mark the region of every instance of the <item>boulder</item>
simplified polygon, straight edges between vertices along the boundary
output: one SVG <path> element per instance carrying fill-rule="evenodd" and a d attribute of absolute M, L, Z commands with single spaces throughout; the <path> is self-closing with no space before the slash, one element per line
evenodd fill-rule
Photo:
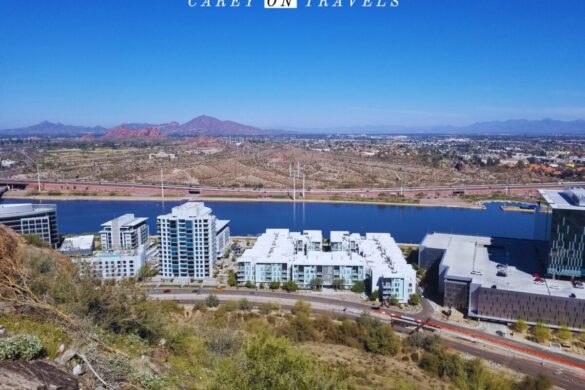
<path fill-rule="evenodd" d="M 71 375 L 48 363 L 43 361 L 38 360 L 29 362 L 22 361 L 0 362 L 0 389 L 45 390 L 45 389 L 60 390 L 79 390 L 79 385 L 77 379 Z"/>
<path fill-rule="evenodd" d="M 73 369 L 72 373 L 74 374 L 72 375 L 78 376 L 82 375 L 85 373 L 85 369 L 84 365 L 80 364 L 77 364 Z"/>

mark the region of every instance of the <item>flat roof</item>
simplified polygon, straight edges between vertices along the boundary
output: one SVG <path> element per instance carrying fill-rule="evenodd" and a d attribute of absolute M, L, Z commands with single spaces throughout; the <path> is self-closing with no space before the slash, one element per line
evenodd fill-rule
<path fill-rule="evenodd" d="M 357 251 L 351 251 L 349 245 L 345 245 L 344 250 L 325 252 L 321 250 L 301 250 L 295 253 L 295 242 L 299 239 L 308 239 L 312 242 L 322 237 L 322 231 L 291 232 L 287 229 L 267 229 L 265 233 L 261 234 L 252 248 L 246 250 L 238 260 L 239 263 L 245 262 L 260 263 L 274 263 L 296 265 L 317 265 L 362 266 L 371 269 L 376 279 L 380 277 L 397 277 L 401 276 L 415 280 L 416 274 L 412 266 L 407 263 L 400 249 L 389 233 L 368 233 L 363 237 L 356 233 L 350 234 L 344 231 L 331 232 L 332 237 L 341 238 L 341 242 L 355 241 Z"/>
<path fill-rule="evenodd" d="M 142 217 L 135 217 L 135 214 L 128 213 L 120 216 L 109 221 L 105 222 L 100 225 L 103 227 L 111 227 L 114 221 L 117 221 L 119 228 L 128 227 L 134 227 L 148 220 L 148 218 Z"/>
<path fill-rule="evenodd" d="M 0 204 L 0 218 L 18 216 L 24 216 L 38 213 L 47 212 L 52 212 L 56 211 L 57 206 L 54 204 L 48 204 L 17 203 L 13 204 Z"/>
<path fill-rule="evenodd" d="M 83 250 L 93 250 L 94 235 L 81 235 L 79 236 L 69 237 L 65 238 L 59 250 L 60 251 Z"/>
<path fill-rule="evenodd" d="M 582 198 L 585 197 L 585 189 L 581 188 L 567 188 L 563 190 L 539 190 L 541 195 L 552 209 L 574 210 L 585 211 L 585 204 L 580 204 L 583 202 Z"/>
<path fill-rule="evenodd" d="M 172 212 L 161 217 L 173 218 L 172 217 L 185 219 L 194 218 L 201 218 L 211 216 L 211 209 L 205 206 L 203 202 L 188 202 L 172 208 Z"/>
<path fill-rule="evenodd" d="M 580 299 L 585 299 L 585 289 L 575 289 L 569 280 L 556 280 L 544 277 L 546 270 L 544 265 L 547 254 L 547 242 L 543 241 L 481 236 L 470 236 L 438 233 L 434 233 L 426 236 L 421 244 L 422 247 L 440 249 L 445 251 L 441 260 L 441 266 L 448 267 L 445 278 L 472 282 L 486 288 L 494 286 L 498 289 L 529 293 L 564 297 L 568 297 L 573 294 Z M 544 279 L 544 283 L 536 283 L 534 277 L 535 273 Z M 498 276 L 499 267 L 506 270 L 506 276 Z"/>

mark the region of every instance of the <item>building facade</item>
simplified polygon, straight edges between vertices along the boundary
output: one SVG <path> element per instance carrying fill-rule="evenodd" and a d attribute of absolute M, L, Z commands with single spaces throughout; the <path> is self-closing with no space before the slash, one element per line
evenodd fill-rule
<path fill-rule="evenodd" d="M 118 250 L 94 252 L 92 255 L 72 259 L 75 264 L 79 267 L 79 271 L 82 276 L 89 274 L 94 278 L 106 280 L 118 280 L 136 277 L 141 267 L 146 264 L 146 246 L 142 244 L 139 248 L 130 250 Z"/>
<path fill-rule="evenodd" d="M 355 283 L 370 280 L 370 292 L 379 291 L 382 299 L 396 298 L 400 302 L 406 302 L 416 291 L 416 274 L 413 268 L 408 265 L 396 243 L 388 233 L 367 233 L 365 237 L 343 231 L 332 231 L 329 241 L 323 240 L 321 231 L 291 232 L 287 229 L 268 229 L 257 240 L 253 248 L 246 250 L 238 260 L 237 280 L 240 285 L 249 281 L 256 284 L 292 280 L 301 288 L 326 287 L 351 288 Z"/>
<path fill-rule="evenodd" d="M 136 218 L 133 214 L 124 214 L 124 215 L 106 222 L 102 224 L 102 230 L 100 231 L 101 245 L 102 250 L 129 250 L 136 249 L 141 246 L 148 243 L 149 233 L 148 218 Z"/>
<path fill-rule="evenodd" d="M 57 225 L 57 209 L 56 205 L 46 204 L 4 204 L 0 206 L 0 224 L 3 224 L 11 228 L 18 233 L 25 235 L 35 235 L 48 243 L 55 249 L 59 242 L 59 237 Z"/>
<path fill-rule="evenodd" d="M 219 229 L 223 231 L 222 242 L 218 244 L 217 227 L 218 222 L 211 209 L 198 202 L 188 202 L 172 209 L 171 213 L 159 216 L 157 220 L 158 231 L 160 236 L 159 247 L 160 264 L 162 277 L 199 280 L 211 276 L 214 263 L 221 251 L 218 247 L 222 244 L 226 249 L 229 245 L 229 229 L 227 224 Z"/>
<path fill-rule="evenodd" d="M 548 216 L 549 222 L 545 225 L 549 230 L 547 237 L 549 241 L 549 250 L 547 262 L 547 273 L 554 276 L 579 277 L 585 276 L 585 188 L 567 188 L 562 191 L 554 190 L 540 190 L 541 194 L 545 201 L 541 211 Z"/>

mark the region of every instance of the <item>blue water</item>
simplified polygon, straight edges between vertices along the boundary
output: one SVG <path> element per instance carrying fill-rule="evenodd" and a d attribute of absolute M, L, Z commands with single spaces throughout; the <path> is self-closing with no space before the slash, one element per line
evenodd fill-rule
<path fill-rule="evenodd" d="M 499 204 L 490 203 L 485 210 L 457 208 L 376 205 L 362 204 L 311 203 L 259 202 L 233 202 L 211 201 L 206 203 L 218 218 L 231 220 L 230 226 L 232 235 L 256 235 L 261 233 L 267 228 L 288 228 L 292 230 L 314 229 L 323 230 L 326 236 L 333 230 L 346 230 L 352 232 L 389 232 L 398 242 L 409 243 L 419 243 L 427 233 L 436 232 L 486 235 L 534 239 L 536 217 L 534 213 L 511 212 L 500 211 Z M 36 203 L 51 203 L 57 205 L 59 232 L 67 234 L 76 234 L 100 231 L 100 224 L 124 213 L 133 213 L 139 217 L 148 217 L 152 235 L 156 233 L 156 216 L 168 212 L 181 201 L 160 202 L 156 201 L 107 201 L 85 200 L 64 200 L 62 201 L 32 201 Z M 1 203 L 30 203 L 32 200 L 18 199 L 4 199 Z"/>

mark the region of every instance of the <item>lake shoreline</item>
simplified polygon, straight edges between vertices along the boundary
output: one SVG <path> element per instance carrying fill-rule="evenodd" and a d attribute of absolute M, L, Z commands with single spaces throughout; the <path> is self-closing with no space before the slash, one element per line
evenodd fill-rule
<path fill-rule="evenodd" d="M 174 202 L 189 201 L 214 202 L 264 202 L 287 203 L 295 203 L 299 204 L 306 203 L 347 204 L 388 206 L 399 207 L 426 207 L 449 208 L 474 209 L 481 210 L 486 208 L 482 203 L 456 204 L 409 203 L 373 201 L 345 200 L 313 199 L 300 200 L 295 202 L 291 199 L 285 198 L 278 198 L 222 197 L 194 196 L 192 197 L 166 197 L 164 201 Z M 96 196 L 90 195 L 86 196 L 78 195 L 39 195 L 11 194 L 9 192 L 4 194 L 3 199 L 7 199 L 54 200 L 62 201 L 73 200 L 112 201 L 163 201 L 159 196 Z"/>

